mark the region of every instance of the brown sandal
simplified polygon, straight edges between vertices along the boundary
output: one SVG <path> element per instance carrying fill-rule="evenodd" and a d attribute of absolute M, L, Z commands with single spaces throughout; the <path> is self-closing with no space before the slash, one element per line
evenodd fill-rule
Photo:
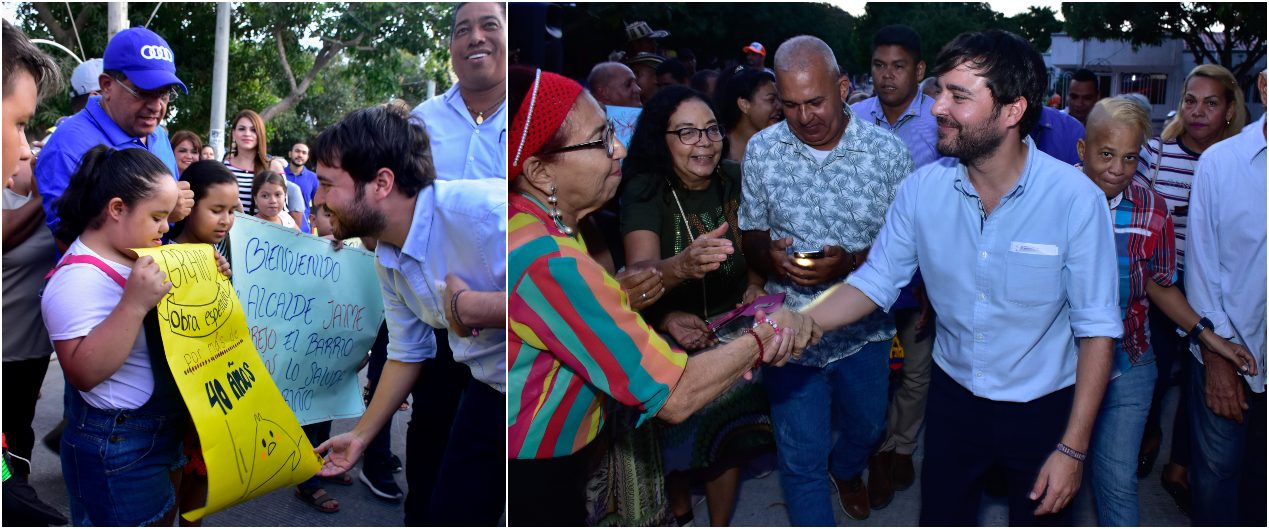
<path fill-rule="evenodd" d="M 314 509 L 324 513 L 337 513 L 340 509 L 338 500 L 328 495 L 324 489 L 319 488 L 306 492 L 297 487 L 295 493 L 297 498 L 313 507 Z M 334 506 L 330 506 L 333 502 Z"/>
<path fill-rule="evenodd" d="M 345 472 L 334 476 L 321 477 L 322 480 L 331 483 L 345 486 L 349 486 L 353 484 L 354 480 L 347 472 Z"/>

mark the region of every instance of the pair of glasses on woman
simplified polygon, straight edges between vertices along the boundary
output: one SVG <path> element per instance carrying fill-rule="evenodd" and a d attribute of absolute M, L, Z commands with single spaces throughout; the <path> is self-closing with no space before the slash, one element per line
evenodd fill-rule
<path fill-rule="evenodd" d="M 602 134 L 600 139 L 588 142 L 562 147 L 549 151 L 544 154 L 550 154 L 596 148 L 604 148 L 608 158 L 613 158 L 615 150 L 615 140 L 614 125 L 612 121 L 608 120 Z"/>
<path fill-rule="evenodd" d="M 722 140 L 724 133 L 720 125 L 713 125 L 706 128 L 702 128 L 686 127 L 675 130 L 666 131 L 665 133 L 677 135 L 680 142 L 686 145 L 695 145 L 699 143 L 702 136 L 707 136 L 712 142 L 718 142 Z"/>

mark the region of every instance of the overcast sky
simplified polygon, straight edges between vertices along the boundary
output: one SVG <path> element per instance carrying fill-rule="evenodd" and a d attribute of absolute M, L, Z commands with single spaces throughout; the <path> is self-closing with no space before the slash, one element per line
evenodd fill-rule
<path fill-rule="evenodd" d="M 987 2 L 992 9 L 1006 16 L 1010 16 L 1024 12 L 1031 6 L 1050 7 L 1057 16 L 1058 20 L 1062 20 L 1060 8 L 1062 2 L 1058 1 L 999 1 Z M 864 12 L 864 7 L 867 2 L 860 0 L 828 0 L 828 3 L 839 7 L 855 16 L 861 16 Z"/>

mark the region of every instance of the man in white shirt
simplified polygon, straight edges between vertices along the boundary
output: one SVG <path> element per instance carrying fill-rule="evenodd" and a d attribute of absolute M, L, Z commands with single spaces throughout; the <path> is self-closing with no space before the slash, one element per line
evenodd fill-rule
<path fill-rule="evenodd" d="M 1189 334 L 1193 337 L 1205 327 L 1226 339 L 1245 345 L 1255 358 L 1256 366 L 1237 366 L 1198 344 L 1189 346 L 1194 356 L 1189 383 L 1194 466 L 1189 467 L 1194 525 L 1242 525 L 1265 526 L 1266 470 L 1266 204 L 1266 122 L 1263 116 L 1236 135 L 1214 145 L 1202 154 L 1196 167 L 1189 205 L 1189 236 L 1186 274 L 1187 296 L 1193 308 L 1203 319 Z M 1257 78 L 1262 102 L 1266 98 L 1266 71 Z"/>

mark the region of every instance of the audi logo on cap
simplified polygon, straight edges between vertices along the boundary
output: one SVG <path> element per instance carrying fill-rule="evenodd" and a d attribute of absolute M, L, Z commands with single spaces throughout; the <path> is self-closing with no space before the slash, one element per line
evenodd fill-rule
<path fill-rule="evenodd" d="M 141 48 L 140 53 L 143 58 L 154 60 L 163 60 L 169 62 L 174 62 L 171 50 L 165 47 L 156 45 L 146 45 Z"/>

